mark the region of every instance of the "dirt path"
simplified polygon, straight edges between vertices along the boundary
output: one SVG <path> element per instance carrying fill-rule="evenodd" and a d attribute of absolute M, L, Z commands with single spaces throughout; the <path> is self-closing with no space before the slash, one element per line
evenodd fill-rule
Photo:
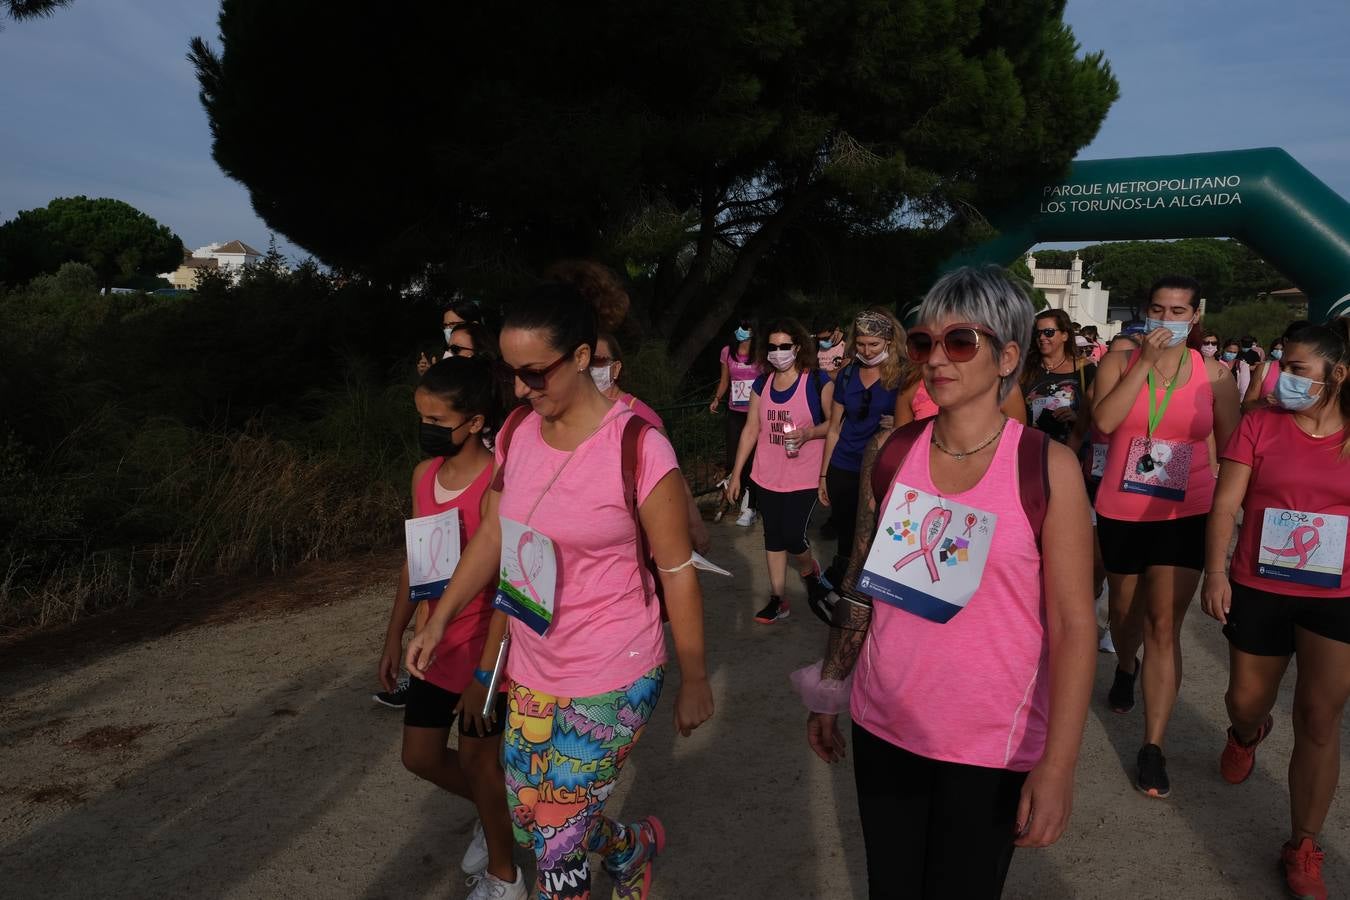
<path fill-rule="evenodd" d="M 405 773 L 398 762 L 400 715 L 369 702 L 389 590 L 383 586 L 348 593 L 299 612 L 207 625 L 91 654 L 57 643 L 44 659 L 0 662 L 0 897 L 463 897 L 458 863 L 471 826 L 471 808 Z M 850 767 L 827 768 L 810 754 L 803 737 L 804 712 L 786 685 L 787 672 L 820 656 L 825 631 L 800 603 L 789 621 L 764 628 L 748 618 L 766 594 L 758 531 L 717 525 L 715 557 L 737 574 L 736 582 L 707 578 L 710 668 L 718 716 L 688 740 L 673 736 L 669 693 L 631 762 L 610 810 L 621 817 L 660 811 L 672 840 L 657 874 L 658 898 L 850 898 L 867 894 Z M 1288 687 L 1252 780 L 1237 789 L 1222 784 L 1215 769 L 1224 727 L 1225 645 L 1217 629 L 1195 609 L 1186 633 L 1187 678 L 1168 743 L 1174 798 L 1162 803 L 1133 792 L 1127 772 L 1143 730 L 1139 712 L 1117 717 L 1095 703 L 1088 721 L 1071 832 L 1049 851 L 1018 851 L 1007 897 L 1280 897 L 1274 862 L 1287 822 L 1284 770 L 1290 747 Z M 1331 893 L 1350 882 L 1350 838 L 1342 808 L 1334 805 L 1324 838 Z M 1099 659 L 1098 694 L 1106 688 L 1111 662 Z M 608 896 L 602 876 L 595 895 Z"/>

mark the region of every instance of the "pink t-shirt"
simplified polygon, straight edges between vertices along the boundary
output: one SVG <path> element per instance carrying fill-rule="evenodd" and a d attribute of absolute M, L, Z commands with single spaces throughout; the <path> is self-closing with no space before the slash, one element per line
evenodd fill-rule
<path fill-rule="evenodd" d="M 1326 515 L 1350 516 L 1350 462 L 1341 458 L 1341 448 L 1346 436 L 1344 431 L 1322 438 L 1313 438 L 1299 428 L 1293 415 L 1285 410 L 1261 408 L 1244 415 L 1221 457 L 1251 467 L 1252 472 L 1243 504 L 1243 523 L 1231 566 L 1231 580 L 1252 588 L 1284 595 L 1306 597 L 1350 597 L 1350 580 L 1342 576 L 1339 588 L 1317 586 L 1258 575 L 1256 561 L 1272 559 L 1272 554 L 1261 552 L 1261 535 L 1265 510 L 1270 508 Z M 1339 562 L 1343 572 L 1349 557 L 1343 552 Z"/>
<path fill-rule="evenodd" d="M 616 402 L 627 406 L 637 415 L 655 428 L 664 430 L 664 423 L 660 416 L 647 404 L 631 394 L 621 392 Z"/>
<path fill-rule="evenodd" d="M 991 768 L 1030 771 L 1042 756 L 1048 727 L 1050 673 L 1040 554 L 1020 499 L 1016 449 L 1024 426 L 1009 420 L 984 478 L 973 488 L 949 499 L 996 515 L 995 533 L 981 582 L 965 608 L 944 624 L 935 622 L 882 602 L 874 603 L 871 625 L 858 663 L 851 694 L 852 720 L 873 734 L 908 751 L 932 759 Z M 897 479 L 922 491 L 937 494 L 929 474 L 931 422 L 897 472 Z"/>
<path fill-rule="evenodd" d="M 938 414 L 939 408 L 927 391 L 925 383 L 919 380 L 917 389 L 911 401 L 911 407 L 915 420 L 930 418 Z"/>
<path fill-rule="evenodd" d="M 1146 437 L 1148 430 L 1150 385 L 1145 383 L 1125 419 L 1110 435 L 1105 469 L 1096 499 L 1096 512 L 1110 519 L 1133 522 L 1163 521 L 1207 514 L 1212 505 L 1215 482 L 1207 443 L 1213 431 L 1213 394 L 1203 357 L 1198 351 L 1188 350 L 1190 361 L 1186 374 L 1186 383 L 1175 388 L 1153 440 L 1187 446 L 1191 455 L 1184 496 L 1179 500 L 1160 496 L 1124 491 L 1122 485 L 1133 439 Z M 1160 406 L 1166 392 L 1159 383 L 1155 395 Z M 1139 351 L 1132 351 L 1126 370 L 1138 361 Z"/>
<path fill-rule="evenodd" d="M 832 376 L 842 367 L 847 348 L 845 341 L 841 340 L 827 350 L 817 350 L 817 359 L 820 370 Z"/>
<path fill-rule="evenodd" d="M 553 625 L 543 637 L 513 620 L 509 667 L 512 679 L 532 689 L 568 698 L 593 696 L 628 684 L 666 660 L 660 609 L 651 585 L 639 568 L 635 522 L 625 498 L 621 465 L 621 436 L 625 421 L 634 413 L 616 402 L 598 429 L 572 453 L 556 450 L 541 438 L 539 415 L 527 415 L 513 434 L 504 470 L 500 515 L 531 526 L 555 542 L 560 561 Z M 678 467 L 673 447 L 661 434 L 647 430 L 640 445 L 636 484 L 640 505 L 663 477 Z M 497 452 L 497 466 L 503 466 L 500 446 Z"/>
<path fill-rule="evenodd" d="M 797 458 L 788 458 L 784 444 L 784 427 L 787 415 L 796 429 L 807 429 L 816 424 L 807 391 L 815 390 L 808 379 L 824 379 L 816 370 L 808 370 L 799 374 L 796 384 L 781 394 L 773 389 L 773 376 L 765 376 L 759 395 L 759 429 L 751 477 L 760 488 L 780 493 L 817 489 L 823 464 L 825 441 L 817 439 L 801 444 Z"/>
<path fill-rule="evenodd" d="M 719 358 L 728 369 L 730 388 L 728 408 L 738 412 L 748 412 L 750 387 L 761 373 L 760 367 L 755 363 L 752 355 L 744 359 L 734 355 L 731 346 L 723 346 Z M 745 399 L 738 400 L 738 396 Z"/>

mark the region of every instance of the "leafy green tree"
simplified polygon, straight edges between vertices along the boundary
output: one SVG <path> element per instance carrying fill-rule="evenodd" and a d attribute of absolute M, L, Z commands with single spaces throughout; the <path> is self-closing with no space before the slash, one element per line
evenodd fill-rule
<path fill-rule="evenodd" d="M 71 4 L 74 0 L 0 0 L 0 12 L 17 22 L 23 21 L 52 15 L 57 9 Z M 0 30 L 3 30 L 3 24 L 0 24 Z"/>
<path fill-rule="evenodd" d="M 149 216 L 124 202 L 108 198 L 91 199 L 83 196 L 56 199 L 43 208 L 24 211 L 0 227 L 0 259 L 5 259 L 5 270 L 0 272 L 0 279 L 13 283 L 25 282 L 37 275 L 55 271 L 66 261 L 84 262 L 96 273 L 99 288 L 109 288 L 119 280 L 175 269 L 183 259 L 183 244 L 179 237 Z"/>
<path fill-rule="evenodd" d="M 1205 327 L 1215 332 L 1222 340 L 1237 339 L 1250 334 L 1263 346 L 1268 346 L 1271 341 L 1283 334 L 1286 328 L 1297 316 L 1286 304 L 1274 301 L 1254 301 L 1232 305 L 1219 312 L 1206 314 L 1204 321 Z"/>
<path fill-rule="evenodd" d="M 558 256 L 590 255 L 647 276 L 648 323 L 670 341 L 673 368 L 685 372 L 758 279 L 775 284 L 774 268 L 797 263 L 780 249 L 792 235 L 805 242 L 817 230 L 862 239 L 938 228 L 959 211 L 998 201 L 1034 180 L 1058 173 L 1095 134 L 1118 90 L 1102 54 L 1083 55 L 1062 18 L 1064 0 L 1010 3 L 963 0 L 775 0 L 755 4 L 637 1 L 530 5 L 527 15 L 511 4 L 386 4 L 355 17 L 330 15 L 327 3 L 222 0 L 219 52 L 199 38 L 191 46 L 220 166 L 247 187 L 264 221 L 336 269 L 358 269 L 379 280 L 400 281 L 430 268 L 464 289 L 502 289 Z"/>

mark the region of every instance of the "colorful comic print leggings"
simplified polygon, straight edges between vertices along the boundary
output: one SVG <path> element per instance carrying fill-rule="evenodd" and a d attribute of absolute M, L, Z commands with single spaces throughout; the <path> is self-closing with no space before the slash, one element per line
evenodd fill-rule
<path fill-rule="evenodd" d="M 632 853 L 631 828 L 603 816 L 603 806 L 616 785 L 619 772 L 646 725 L 658 701 L 664 678 L 664 666 L 658 666 L 627 686 L 593 697 L 559 698 L 514 682 L 510 683 L 508 721 L 502 746 L 507 798 L 517 842 L 534 851 L 538 870 L 537 893 L 538 900 L 571 900 L 590 897 L 589 853 L 599 854 L 608 871 L 620 870 Z"/>

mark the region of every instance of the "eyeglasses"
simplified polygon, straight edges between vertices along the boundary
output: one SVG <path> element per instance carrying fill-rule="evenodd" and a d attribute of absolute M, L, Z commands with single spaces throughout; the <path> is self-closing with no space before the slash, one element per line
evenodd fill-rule
<path fill-rule="evenodd" d="M 1052 338 L 1059 333 L 1059 328 L 1043 328 L 1036 330 L 1036 335 L 1048 339 Z"/>
<path fill-rule="evenodd" d="M 780 351 L 791 351 L 796 344 L 789 342 L 787 343 L 777 344 L 771 343 L 767 344 L 768 350 L 773 351 L 775 350 Z"/>
<path fill-rule="evenodd" d="M 447 346 L 447 351 L 453 356 L 465 355 L 465 358 L 474 356 L 474 348 L 459 345 L 451 344 Z"/>
<path fill-rule="evenodd" d="M 548 376 L 568 361 L 573 358 L 573 350 L 563 354 L 560 358 L 543 369 L 521 368 L 514 368 L 500 360 L 497 367 L 505 379 L 519 379 L 529 390 L 542 391 L 546 389 Z"/>
<path fill-rule="evenodd" d="M 861 421 L 867 419 L 869 414 L 872 398 L 872 388 L 868 387 L 863 390 L 860 396 L 862 403 L 856 418 Z"/>
<path fill-rule="evenodd" d="M 976 356 L 982 344 L 981 335 L 995 341 L 998 337 L 990 331 L 975 324 L 958 323 L 947 327 L 937 336 L 927 329 L 917 328 L 908 332 L 906 343 L 906 350 L 911 361 L 922 364 L 928 361 L 935 344 L 941 344 L 949 361 L 956 363 L 968 362 Z"/>
<path fill-rule="evenodd" d="M 1202 342 L 1202 346 L 1209 346 L 1216 347 L 1218 346 L 1218 342 L 1214 340 L 1206 340 Z"/>

